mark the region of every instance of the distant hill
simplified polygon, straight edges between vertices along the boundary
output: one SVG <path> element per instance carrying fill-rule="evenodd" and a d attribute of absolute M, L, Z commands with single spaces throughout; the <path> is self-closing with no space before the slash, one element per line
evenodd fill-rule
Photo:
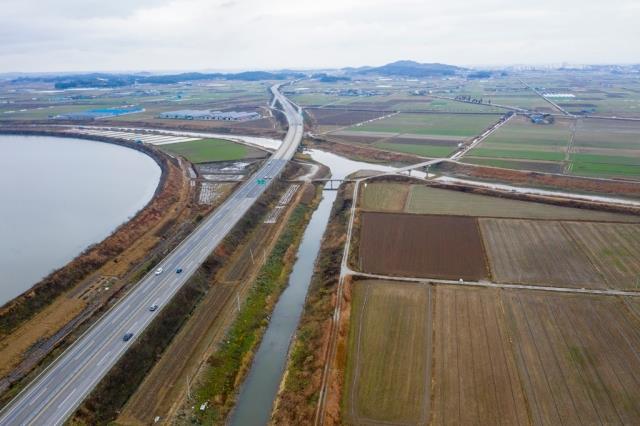
<path fill-rule="evenodd" d="M 420 63 L 413 61 L 405 60 L 401 60 L 378 67 L 365 67 L 346 70 L 351 73 L 360 75 L 369 74 L 375 74 L 385 76 L 421 77 L 436 76 L 443 76 L 454 75 L 458 72 L 466 70 L 463 68 L 446 64 L 434 63 Z"/>
<path fill-rule="evenodd" d="M 181 82 L 214 79 L 251 81 L 266 80 L 281 80 L 305 77 L 304 73 L 290 73 L 280 72 L 276 73 L 261 71 L 250 71 L 237 73 L 196 73 L 198 72 L 163 75 L 133 74 L 119 74 L 99 73 L 68 75 L 25 77 L 15 78 L 12 82 L 45 82 L 54 83 L 55 89 L 84 88 L 110 88 L 126 86 L 134 84 L 173 84 Z"/>

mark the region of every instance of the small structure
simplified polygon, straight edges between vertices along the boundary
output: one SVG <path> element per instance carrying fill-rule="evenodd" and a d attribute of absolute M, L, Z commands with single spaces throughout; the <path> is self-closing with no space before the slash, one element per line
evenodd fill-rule
<path fill-rule="evenodd" d="M 60 120 L 93 120 L 107 118 L 136 113 L 144 111 L 144 109 L 138 106 L 126 106 L 124 107 L 112 108 L 98 109 L 94 109 L 86 111 L 63 114 L 52 116 L 49 118 Z"/>
<path fill-rule="evenodd" d="M 256 112 L 236 111 L 227 111 L 227 112 L 211 110 L 180 110 L 176 111 L 165 112 L 160 114 L 158 118 L 167 119 L 194 120 L 206 120 L 229 121 L 247 121 L 262 118 L 260 114 Z"/>
<path fill-rule="evenodd" d="M 529 117 L 532 123 L 537 124 L 553 124 L 555 120 L 553 116 L 549 114 L 530 114 Z"/>

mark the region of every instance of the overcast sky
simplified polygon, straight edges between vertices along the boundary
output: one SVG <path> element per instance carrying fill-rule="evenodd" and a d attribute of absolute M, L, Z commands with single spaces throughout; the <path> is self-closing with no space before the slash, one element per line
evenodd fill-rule
<path fill-rule="evenodd" d="M 400 59 L 411 59 L 423 62 L 440 62 L 460 65 L 590 63 L 640 63 L 640 0 L 363 0 L 0 0 L 0 72 L 23 71 L 158 70 L 215 70 L 307 68 L 377 65 Z"/>

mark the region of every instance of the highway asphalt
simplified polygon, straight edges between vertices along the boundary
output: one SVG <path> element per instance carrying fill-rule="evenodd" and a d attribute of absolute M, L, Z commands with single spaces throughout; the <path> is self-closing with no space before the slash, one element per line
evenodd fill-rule
<path fill-rule="evenodd" d="M 282 144 L 270 159 L 247 181 L 210 215 L 175 249 L 156 266 L 164 269 L 158 276 L 152 270 L 121 300 L 117 303 L 0 412 L 0 425 L 61 425 L 67 419 L 171 299 L 254 203 L 272 181 L 278 176 L 295 153 L 302 138 L 303 130 L 303 121 L 300 110 L 289 102 L 279 91 L 280 84 L 271 88 L 272 92 L 284 108 L 289 124 L 289 129 Z M 122 340 L 125 333 L 134 333 L 129 341 Z M 150 305 L 158 305 L 158 310 L 149 311 Z M 258 179 L 265 180 L 267 184 L 259 184 Z M 182 269 L 182 273 L 177 273 L 178 268 Z"/>

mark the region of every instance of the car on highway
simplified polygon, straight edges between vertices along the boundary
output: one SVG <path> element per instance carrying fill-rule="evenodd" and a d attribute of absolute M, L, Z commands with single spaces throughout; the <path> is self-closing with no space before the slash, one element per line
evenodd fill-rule
<path fill-rule="evenodd" d="M 154 304 L 149 307 L 149 311 L 153 311 L 152 312 L 156 310 L 157 310 L 158 306 L 157 304 Z"/>
<path fill-rule="evenodd" d="M 156 269 L 155 274 L 155 275 L 159 275 L 163 272 L 163 268 L 161 267 L 160 267 Z"/>
<path fill-rule="evenodd" d="M 122 340 L 126 342 L 130 340 L 133 336 L 133 335 L 134 334 L 129 332 L 124 335 Z"/>
<path fill-rule="evenodd" d="M 182 268 L 178 268 L 177 270 L 176 268 L 176 273 L 178 274 L 182 273 L 183 269 Z"/>

